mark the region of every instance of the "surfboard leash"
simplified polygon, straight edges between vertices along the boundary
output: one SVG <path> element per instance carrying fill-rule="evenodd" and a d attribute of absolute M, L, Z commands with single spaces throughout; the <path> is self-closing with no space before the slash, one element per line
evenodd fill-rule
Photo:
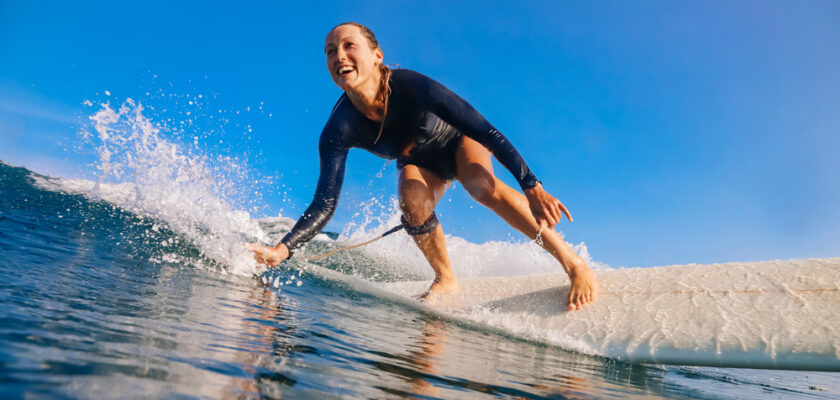
<path fill-rule="evenodd" d="M 309 261 L 318 259 L 326 257 L 334 254 L 339 252 L 355 248 L 361 247 L 374 242 L 387 236 L 391 234 L 399 231 L 403 229 L 405 225 L 401 224 L 390 229 L 379 236 L 365 242 L 352 245 L 344 247 L 331 251 L 327 253 L 310 257 L 303 258 L 303 261 Z"/>

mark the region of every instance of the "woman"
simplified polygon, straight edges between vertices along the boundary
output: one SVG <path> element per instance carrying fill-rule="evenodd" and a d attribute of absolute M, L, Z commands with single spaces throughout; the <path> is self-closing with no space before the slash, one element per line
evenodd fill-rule
<path fill-rule="evenodd" d="M 434 213 L 434 208 L 453 179 L 458 179 L 472 197 L 495 212 L 512 226 L 532 239 L 540 237 L 539 243 L 562 264 L 571 281 L 571 289 L 568 298 L 568 310 L 579 309 L 597 297 L 597 282 L 595 274 L 569 247 L 553 228 L 565 214 L 571 222 L 571 216 L 563 204 L 546 192 L 509 141 L 466 102 L 443 86 L 429 78 L 409 70 L 391 70 L 383 64 L 383 54 L 373 33 L 365 26 L 355 23 L 343 23 L 329 32 L 325 44 L 327 67 L 334 82 L 345 92 L 335 106 L 320 138 L 319 149 L 321 169 L 314 200 L 290 232 L 274 247 L 250 246 L 259 262 L 273 267 L 288 258 L 292 252 L 320 232 L 334 213 L 343 179 L 346 156 L 350 147 L 359 147 L 385 158 L 397 158 L 399 171 L 399 195 L 403 224 L 435 271 L 435 279 L 424 297 L 442 295 L 458 290 L 458 284 L 450 265 L 443 232 Z M 509 187 L 494 176 L 490 152 L 515 176 L 525 195 Z"/>

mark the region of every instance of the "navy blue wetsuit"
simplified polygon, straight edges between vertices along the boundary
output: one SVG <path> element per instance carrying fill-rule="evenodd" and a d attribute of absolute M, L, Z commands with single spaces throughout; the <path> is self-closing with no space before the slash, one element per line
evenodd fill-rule
<path fill-rule="evenodd" d="M 388 108 L 381 137 L 375 142 L 381 124 L 367 118 L 355 108 L 345 93 L 338 100 L 322 132 L 319 143 L 320 173 L 313 201 L 289 233 L 280 241 L 291 250 L 300 247 L 323 229 L 335 211 L 343 180 L 346 158 L 350 148 L 361 148 L 386 159 L 397 159 L 399 169 L 408 163 L 421 166 L 450 181 L 456 177 L 455 155 L 464 135 L 487 147 L 506 169 L 513 174 L 523 189 L 534 187 L 539 182 L 511 143 L 468 103 L 439 83 L 417 72 L 403 69 L 393 70 L 389 83 L 391 90 L 388 100 Z"/>

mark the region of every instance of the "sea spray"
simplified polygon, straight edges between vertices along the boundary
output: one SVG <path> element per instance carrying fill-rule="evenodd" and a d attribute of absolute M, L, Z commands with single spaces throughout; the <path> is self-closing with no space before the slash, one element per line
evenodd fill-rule
<path fill-rule="evenodd" d="M 490 241 L 479 244 L 454 235 L 446 235 L 447 246 L 454 271 L 458 277 L 468 278 L 477 277 L 524 275 L 555 273 L 563 273 L 562 266 L 547 252 L 537 244 L 524 237 L 519 241 Z M 426 260 L 409 235 L 400 232 L 361 248 L 356 253 L 340 254 L 334 255 L 333 263 L 342 258 L 346 259 L 342 263 L 353 264 L 349 261 L 361 253 L 374 262 L 365 264 L 356 263 L 354 269 L 346 272 L 359 276 L 385 281 L 400 280 L 394 278 L 433 279 L 433 272 Z M 339 237 L 338 242 L 349 244 L 366 241 L 381 234 L 388 229 L 401 223 L 397 198 L 392 197 L 387 203 L 373 199 L 363 204 L 362 209 L 346 227 Z M 608 266 L 592 259 L 585 243 L 568 244 L 589 266 L 596 270 L 609 268 Z M 375 274 L 365 269 L 375 268 Z M 446 222 L 442 219 L 441 223 L 446 230 Z"/>
<path fill-rule="evenodd" d="M 129 98 L 116 109 L 106 102 L 90 119 L 93 123 L 93 130 L 86 132 L 85 137 L 96 146 L 98 178 L 95 183 L 86 184 L 82 181 L 61 181 L 66 189 L 80 191 L 94 198 L 105 200 L 131 212 L 164 223 L 168 228 L 185 237 L 201 250 L 203 255 L 215 261 L 232 273 L 245 275 L 259 272 L 261 268 L 256 265 L 250 253 L 241 246 L 242 241 L 265 241 L 265 234 L 246 211 L 238 210 L 231 206 L 243 191 L 242 184 L 247 172 L 237 158 L 223 156 L 211 157 L 202 153 L 195 147 L 189 148 L 166 137 L 166 132 L 143 115 L 144 106 Z"/>

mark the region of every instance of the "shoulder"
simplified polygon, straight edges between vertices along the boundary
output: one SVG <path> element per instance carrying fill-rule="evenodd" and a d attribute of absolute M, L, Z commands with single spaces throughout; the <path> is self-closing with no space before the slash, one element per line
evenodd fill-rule
<path fill-rule="evenodd" d="M 409 69 L 399 68 L 391 70 L 391 80 L 395 82 L 404 83 L 417 83 L 434 82 L 434 79 L 431 78 L 416 71 Z"/>
<path fill-rule="evenodd" d="M 438 101 L 441 97 L 445 97 L 450 93 L 449 89 L 435 80 L 421 73 L 412 70 L 404 69 L 394 69 L 391 78 L 393 92 L 399 95 L 404 95 L 413 98 L 421 104 Z"/>
<path fill-rule="evenodd" d="M 427 88 L 441 84 L 431 78 L 416 71 L 413 71 L 409 69 L 395 69 L 391 74 L 391 82 L 394 86 L 394 89 L 412 90 L 415 91 L 422 89 L 429 89 Z"/>
<path fill-rule="evenodd" d="M 343 93 L 338 100 L 332 109 L 325 127 L 324 134 L 328 131 L 338 133 L 343 132 L 359 123 L 361 115 L 352 104 L 346 93 Z"/>
<path fill-rule="evenodd" d="M 320 138 L 319 145 L 322 150 L 330 148 L 333 149 L 341 149 L 347 147 L 345 136 L 352 131 L 352 127 L 356 124 L 358 117 L 357 113 L 345 92 L 338 99 L 331 112 L 328 120 L 322 131 Z"/>
<path fill-rule="evenodd" d="M 352 111 L 354 108 L 348 97 L 346 93 L 342 93 L 332 109 L 329 116 L 328 122 L 339 121 L 346 119 L 353 115 Z"/>
<path fill-rule="evenodd" d="M 430 79 L 430 78 L 419 72 L 413 70 L 400 68 L 396 68 L 392 70 L 392 79 L 404 81 L 405 80 Z"/>

